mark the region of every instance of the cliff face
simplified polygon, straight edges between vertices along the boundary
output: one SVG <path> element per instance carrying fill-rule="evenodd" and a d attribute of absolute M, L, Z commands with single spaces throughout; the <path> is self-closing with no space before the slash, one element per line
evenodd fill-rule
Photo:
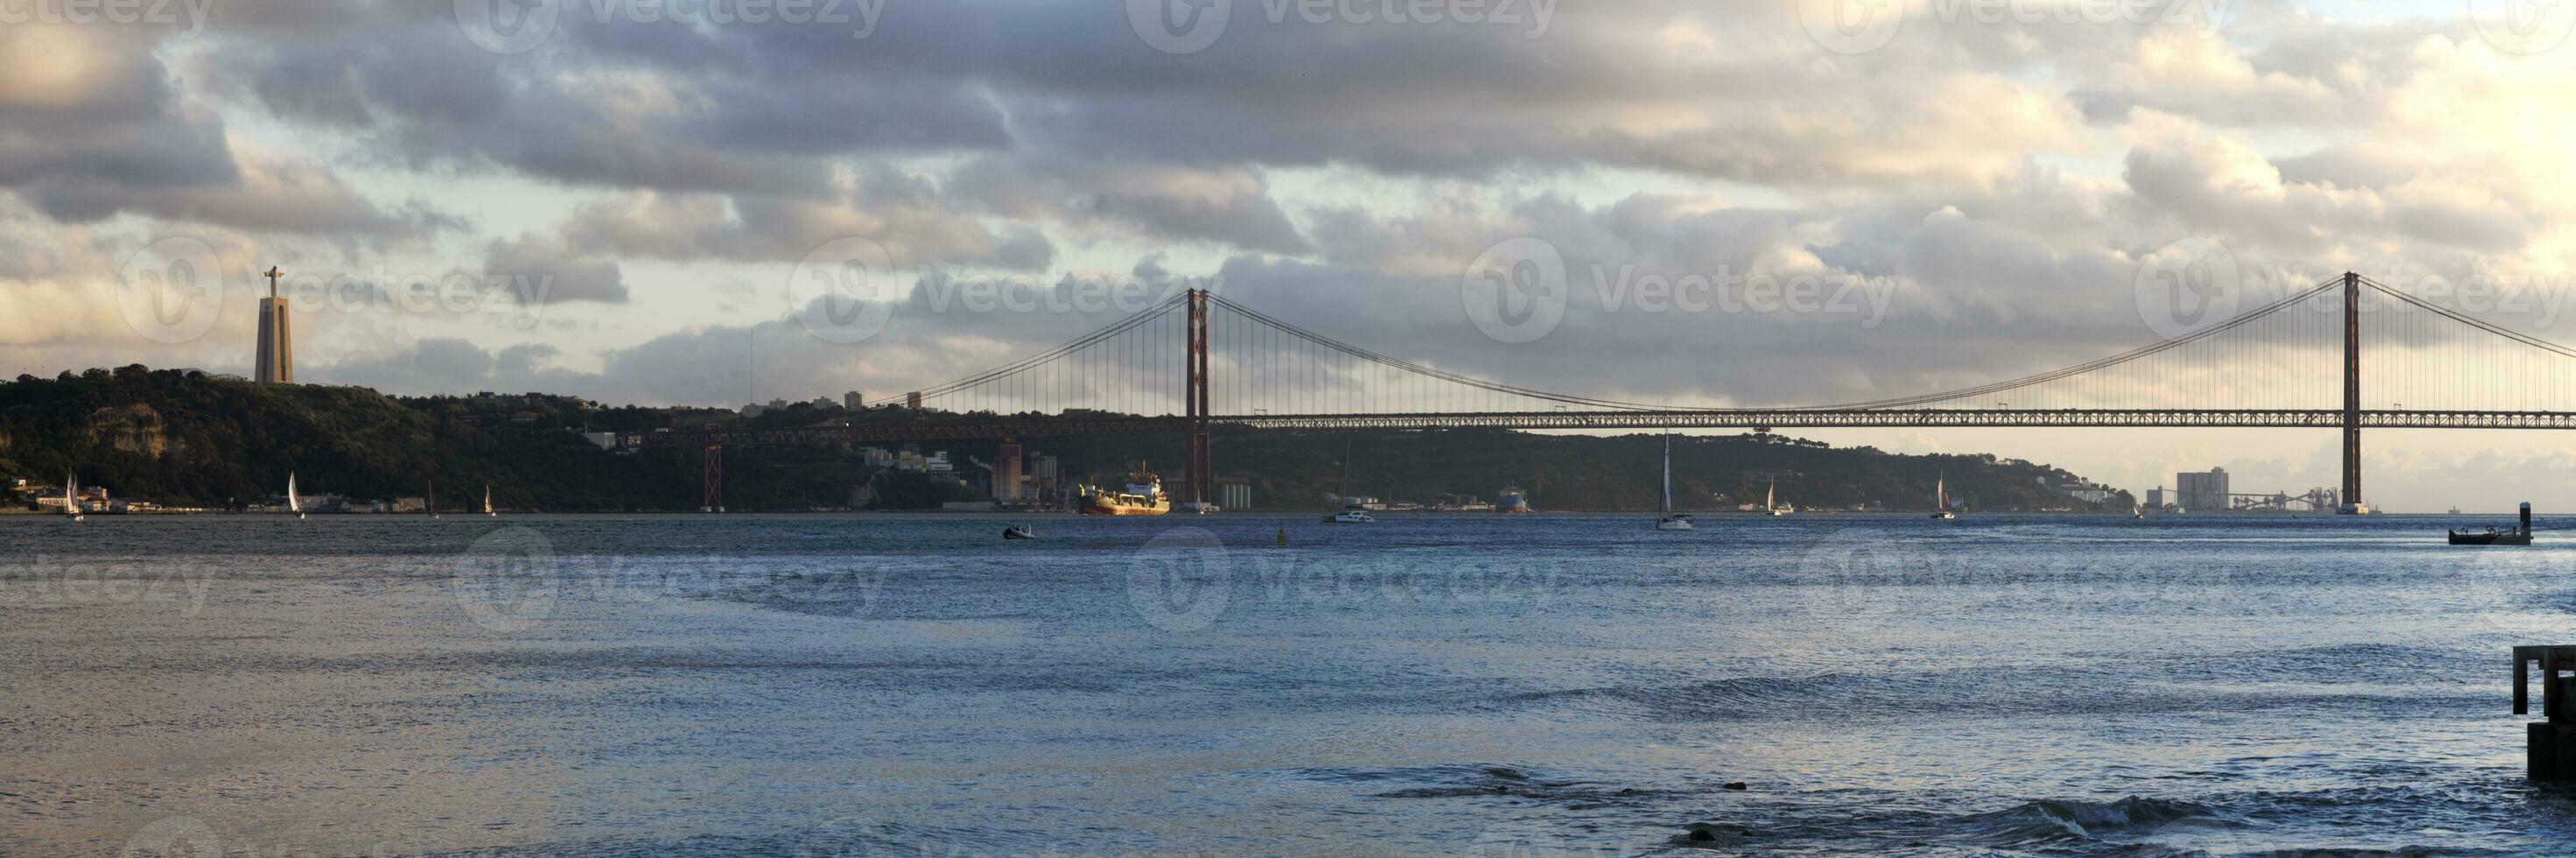
<path fill-rule="evenodd" d="M 90 412 L 87 422 L 91 445 L 107 446 L 124 452 L 157 459 L 172 455 L 184 446 L 170 433 L 158 412 L 148 404 L 135 402 L 124 405 L 102 407 Z"/>

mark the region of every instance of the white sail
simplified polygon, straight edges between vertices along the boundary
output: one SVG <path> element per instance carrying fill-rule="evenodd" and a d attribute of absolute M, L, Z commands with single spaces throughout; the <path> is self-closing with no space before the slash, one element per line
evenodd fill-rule
<path fill-rule="evenodd" d="M 1773 477 L 1770 482 L 1769 487 L 1766 491 L 1766 497 L 1765 506 L 1766 510 L 1777 510 L 1776 497 L 1776 477 Z"/>
<path fill-rule="evenodd" d="M 495 515 L 489 488 L 487 483 L 486 491 L 483 498 L 483 512 L 488 516 Z"/>
<path fill-rule="evenodd" d="M 67 473 L 65 489 L 66 513 L 73 516 L 78 516 L 81 512 L 78 500 L 76 477 L 76 472 Z"/>
<path fill-rule="evenodd" d="M 286 500 L 291 512 L 301 513 L 300 501 L 297 495 L 296 480 L 294 475 L 291 471 L 286 490 Z"/>
<path fill-rule="evenodd" d="M 1936 510 L 1948 510 L 1948 504 L 1946 499 L 1945 476 L 1936 477 Z"/>

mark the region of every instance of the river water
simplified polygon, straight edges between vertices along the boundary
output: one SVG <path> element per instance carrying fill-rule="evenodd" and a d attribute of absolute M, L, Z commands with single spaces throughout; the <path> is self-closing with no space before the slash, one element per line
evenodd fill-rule
<path fill-rule="evenodd" d="M 1040 539 L 998 540 L 1005 519 L 980 517 L 261 517 L 0 519 L 0 854 L 1384 854 L 1827 854 L 2006 855 L 2576 855 L 2576 797 L 2522 782 L 2522 718 L 2510 714 L 2509 646 L 2576 642 L 2576 536 L 2521 550 L 2445 548 L 2442 518 L 1854 516 L 1710 517 L 1693 533 L 1655 533 L 1646 517 L 1384 515 L 1375 526 L 1233 515 L 1183 520 L 1029 518 Z"/>

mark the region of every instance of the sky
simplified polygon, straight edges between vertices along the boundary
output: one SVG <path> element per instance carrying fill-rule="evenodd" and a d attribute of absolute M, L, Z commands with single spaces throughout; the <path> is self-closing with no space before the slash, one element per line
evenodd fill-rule
<path fill-rule="evenodd" d="M 1479 0 L 492 0 L 353 2 L 0 0 L 0 371 L 39 374 L 134 363 L 248 373 L 261 271 L 280 268 L 293 308 L 298 380 L 404 392 L 551 391 L 622 403 L 723 405 L 919 389 L 1052 346 L 1115 321 L 1117 311 L 955 300 L 960 282 L 1041 298 L 1086 284 L 1197 285 L 1377 352 L 1519 385 L 1637 401 L 1713 405 L 1819 404 L 1926 393 L 2041 372 L 2159 341 L 2183 323 L 2161 284 L 2217 272 L 2229 308 L 2349 269 L 2427 295 L 2464 282 L 2496 284 L 2480 317 L 2543 338 L 2576 343 L 2563 303 L 2576 267 L 2576 114 L 2563 92 L 2576 67 L 2576 3 L 2241 0 L 1750 0 L 1715 2 Z M 2173 472 L 2227 466 L 2240 490 L 2296 491 L 2337 482 L 2336 435 L 2312 430 L 1831 430 L 1812 437 L 1897 451 L 1984 452 L 2053 463 L 2126 489 L 2173 485 Z M 2545 432 L 2376 432 L 2366 446 L 2372 501 L 2398 511 L 2575 507 L 2576 438 Z M 1497 313 L 1488 273 L 1536 259 L 1563 273 L 1548 313 Z M 1717 284 L 1703 301 L 1641 302 L 1640 278 Z M 1822 284 L 1817 301 L 1723 300 L 1757 282 Z M 2193 401 L 2210 379 L 2176 376 L 2159 396 Z M 874 302 L 849 319 L 817 310 L 850 297 Z"/>

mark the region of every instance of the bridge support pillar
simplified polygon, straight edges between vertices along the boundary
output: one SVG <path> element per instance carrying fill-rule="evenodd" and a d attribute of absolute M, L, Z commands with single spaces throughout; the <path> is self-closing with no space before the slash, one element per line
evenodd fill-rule
<path fill-rule="evenodd" d="M 722 498 L 722 445 L 708 445 L 704 448 L 703 490 L 702 513 L 721 513 L 725 511 Z"/>
<path fill-rule="evenodd" d="M 2345 349 L 2344 372 L 2344 400 L 2341 418 L 2342 450 L 2342 502 L 2337 514 L 2367 515 L 2371 511 L 2364 501 L 2362 492 L 2360 423 L 2361 413 L 2360 357 L 2361 343 L 2359 307 L 2360 283 L 2358 273 L 2347 272 L 2344 276 L 2343 288 Z"/>
<path fill-rule="evenodd" d="M 1213 497 L 1213 470 L 1210 428 L 1208 331 L 1209 327 L 1208 294 L 1205 290 L 1192 289 L 1187 292 L 1188 320 L 1188 339 L 1185 398 L 1187 407 L 1189 448 L 1187 467 L 1184 475 L 1186 499 L 1191 511 L 1204 511 Z"/>

